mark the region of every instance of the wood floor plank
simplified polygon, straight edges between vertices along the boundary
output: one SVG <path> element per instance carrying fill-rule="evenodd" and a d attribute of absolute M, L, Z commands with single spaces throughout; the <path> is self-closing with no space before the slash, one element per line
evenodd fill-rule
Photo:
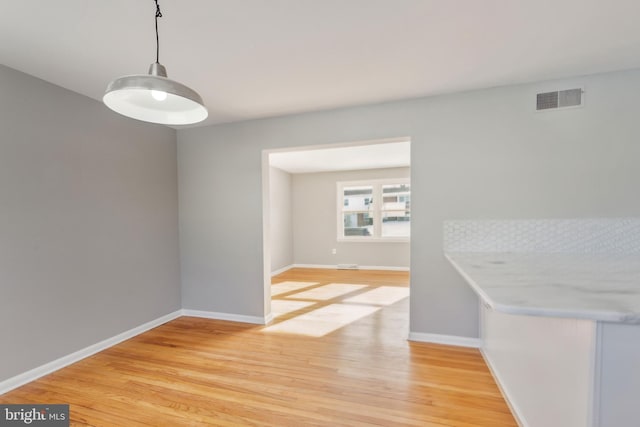
<path fill-rule="evenodd" d="M 72 425 L 85 426 L 296 426 L 336 426 L 515 427 L 515 422 L 479 352 L 474 349 L 408 342 L 408 298 L 404 298 L 408 284 L 408 272 L 293 269 L 273 278 L 274 306 L 281 309 L 272 325 L 262 326 L 188 317 L 177 319 L 1 396 L 0 403 L 70 403 Z"/>

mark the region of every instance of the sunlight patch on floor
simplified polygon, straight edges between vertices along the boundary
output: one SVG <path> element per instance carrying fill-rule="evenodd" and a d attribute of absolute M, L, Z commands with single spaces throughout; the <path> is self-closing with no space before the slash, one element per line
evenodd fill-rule
<path fill-rule="evenodd" d="M 307 288 L 307 287 L 314 286 L 318 284 L 318 282 L 302 282 L 287 281 L 271 285 L 271 295 L 274 296 L 280 295 L 284 293 L 295 291 Z"/>
<path fill-rule="evenodd" d="M 409 288 L 389 286 L 381 286 L 374 289 L 345 299 L 344 302 L 349 303 L 356 303 L 380 305 L 391 305 L 409 296 Z"/>
<path fill-rule="evenodd" d="M 298 299 L 321 300 L 327 300 L 335 298 L 367 287 L 367 285 L 366 285 L 332 283 L 288 296 L 286 298 Z"/>
<path fill-rule="evenodd" d="M 271 300 L 271 312 L 275 318 L 310 306 L 315 304 L 315 302 L 309 301 L 300 301 L 278 300 Z"/>
<path fill-rule="evenodd" d="M 272 332 L 287 333 L 319 337 L 326 335 L 351 323 L 375 312 L 381 309 L 380 307 L 362 305 L 332 304 L 301 315 L 274 325 L 264 328 L 264 332 Z"/>

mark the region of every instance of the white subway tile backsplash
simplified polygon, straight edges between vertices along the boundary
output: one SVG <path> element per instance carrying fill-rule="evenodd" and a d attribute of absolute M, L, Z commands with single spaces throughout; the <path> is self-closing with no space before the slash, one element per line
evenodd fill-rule
<path fill-rule="evenodd" d="M 605 218 L 603 219 L 551 219 L 517 220 L 452 220 L 444 222 L 444 252 L 497 252 L 520 253 L 567 253 L 590 254 L 640 254 L 640 218 Z"/>

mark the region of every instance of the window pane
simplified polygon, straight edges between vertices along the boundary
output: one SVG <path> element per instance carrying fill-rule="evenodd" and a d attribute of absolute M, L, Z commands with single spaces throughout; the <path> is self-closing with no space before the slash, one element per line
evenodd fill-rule
<path fill-rule="evenodd" d="M 385 211 L 382 215 L 382 230 L 381 228 L 382 237 L 410 237 L 410 211 Z"/>
<path fill-rule="evenodd" d="M 348 212 L 351 211 L 367 211 L 372 208 L 373 194 L 373 186 L 353 186 L 351 187 L 344 187 L 343 192 L 343 210 Z"/>
<path fill-rule="evenodd" d="M 383 195 L 383 210 L 410 210 L 410 184 L 393 184 L 391 185 L 382 185 Z"/>
<path fill-rule="evenodd" d="M 343 230 L 344 236 L 373 236 L 373 213 L 367 212 L 352 212 L 346 213 L 343 214 L 343 220 L 344 226 Z"/>

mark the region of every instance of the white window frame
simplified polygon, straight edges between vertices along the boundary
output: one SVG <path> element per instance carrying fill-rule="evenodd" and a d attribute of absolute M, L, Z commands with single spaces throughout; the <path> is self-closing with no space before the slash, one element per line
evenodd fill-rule
<path fill-rule="evenodd" d="M 410 185 L 410 178 L 390 178 L 388 179 L 382 179 L 351 181 L 343 181 L 337 182 L 336 202 L 337 222 L 337 241 L 342 242 L 410 242 L 410 236 L 406 237 L 382 237 L 382 204 L 383 196 L 382 189 L 383 185 L 404 184 Z M 353 186 L 370 186 L 374 189 L 372 190 L 373 204 L 373 228 L 374 232 L 372 236 L 344 236 L 344 224 L 343 220 L 344 208 L 344 188 Z"/>

